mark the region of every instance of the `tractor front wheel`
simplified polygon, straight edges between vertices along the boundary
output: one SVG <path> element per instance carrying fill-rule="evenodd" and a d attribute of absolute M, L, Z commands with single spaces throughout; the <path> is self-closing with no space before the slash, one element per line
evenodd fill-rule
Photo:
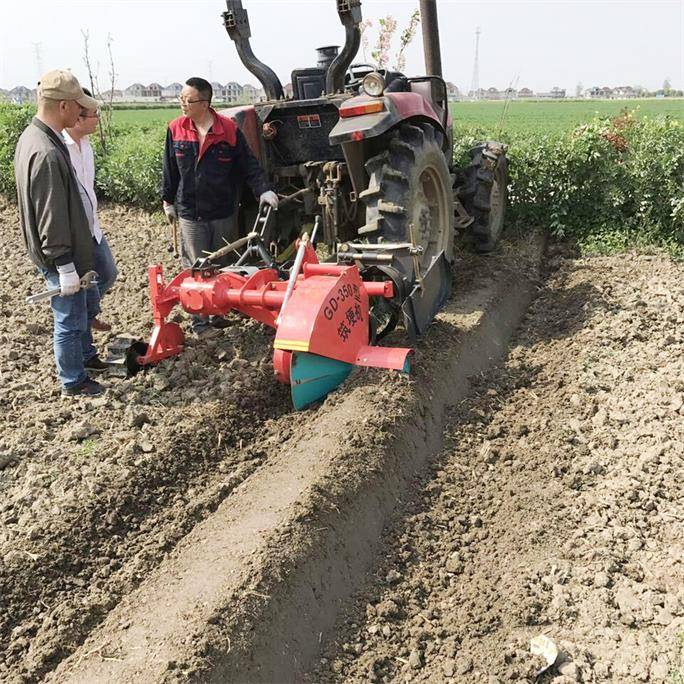
<path fill-rule="evenodd" d="M 508 165 L 504 145 L 493 141 L 479 145 L 471 150 L 471 163 L 464 171 L 465 183 L 460 190 L 459 196 L 466 210 L 474 220 L 471 229 L 473 235 L 475 248 L 479 252 L 489 252 L 494 249 L 503 229 L 505 208 L 507 203 Z"/>

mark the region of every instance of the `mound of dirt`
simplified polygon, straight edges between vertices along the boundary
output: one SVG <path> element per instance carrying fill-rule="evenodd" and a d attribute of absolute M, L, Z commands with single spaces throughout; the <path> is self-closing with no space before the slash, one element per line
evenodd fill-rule
<path fill-rule="evenodd" d="M 677 682 L 684 672 L 684 540 L 682 484 L 684 480 L 684 268 L 661 257 L 633 255 L 583 259 L 556 252 L 550 260 L 548 278 L 517 337 L 505 366 L 474 379 L 474 395 L 453 408 L 443 452 L 420 481 L 402 519 L 386 534 L 380 564 L 338 622 L 337 631 L 307 682 L 421 681 L 476 682 Z M 543 633 L 560 651 L 554 665 L 540 676 L 545 660 L 530 653 L 530 640 Z"/>

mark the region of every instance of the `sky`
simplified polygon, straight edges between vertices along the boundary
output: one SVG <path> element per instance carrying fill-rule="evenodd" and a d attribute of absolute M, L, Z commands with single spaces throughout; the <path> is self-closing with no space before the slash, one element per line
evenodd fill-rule
<path fill-rule="evenodd" d="M 476 27 L 480 27 L 479 86 L 528 88 L 541 93 L 557 85 L 573 95 L 578 82 L 585 86 L 641 85 L 653 91 L 669 79 L 673 88 L 684 89 L 684 0 L 557 0 L 509 0 L 487 1 L 437 0 L 444 77 L 466 91 L 472 86 Z M 98 70 L 100 88 L 108 86 L 107 35 L 111 34 L 117 88 L 124 88 L 135 82 L 166 84 L 198 75 L 217 82 L 258 83 L 241 63 L 220 19 L 226 4 L 220 0 L 127 0 L 71 1 L 13 0 L 5 4 L 0 25 L 0 87 L 7 89 L 19 84 L 34 88 L 40 70 L 70 68 L 83 83 L 88 81 L 83 61 L 83 30 L 89 33 L 91 60 Z M 344 33 L 332 0 L 242 0 L 249 13 L 254 53 L 288 83 L 292 69 L 315 66 L 315 47 L 344 43 Z M 407 24 L 418 0 L 362 0 L 363 17 L 374 22 L 367 32 L 371 49 L 377 38 L 378 19 L 391 15 L 398 21 L 399 33 Z M 420 29 L 407 51 L 407 75 L 424 74 Z M 355 61 L 364 61 L 361 49 Z M 398 40 L 390 53 L 396 54 Z"/>

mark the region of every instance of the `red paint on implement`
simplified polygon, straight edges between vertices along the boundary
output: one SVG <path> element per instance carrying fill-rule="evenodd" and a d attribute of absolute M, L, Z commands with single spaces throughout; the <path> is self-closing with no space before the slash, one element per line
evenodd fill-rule
<path fill-rule="evenodd" d="M 352 364 L 403 370 L 411 349 L 369 346 L 369 296 L 393 297 L 394 289 L 391 282 L 364 282 L 356 265 L 319 264 L 314 248 L 307 246 L 304 264 L 288 303 L 277 324 L 287 286 L 275 269 L 263 268 L 246 277 L 238 272 L 186 270 L 177 275 L 167 286 L 164 282 L 161 264 L 149 267 L 150 292 L 154 314 L 154 326 L 147 352 L 138 358 L 140 365 L 154 364 L 183 350 L 183 333 L 179 326 L 165 321 L 176 303 L 191 314 L 224 315 L 233 309 L 276 329 L 274 356 L 274 367 L 277 380 L 289 383 L 292 352 L 306 352 Z"/>

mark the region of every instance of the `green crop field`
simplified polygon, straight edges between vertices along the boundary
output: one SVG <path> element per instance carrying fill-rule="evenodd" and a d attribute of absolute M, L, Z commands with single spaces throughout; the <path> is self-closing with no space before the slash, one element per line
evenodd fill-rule
<path fill-rule="evenodd" d="M 588 121 L 597 116 L 616 116 L 626 109 L 632 111 L 636 110 L 638 116 L 649 116 L 666 115 L 679 120 L 684 120 L 684 99 L 679 98 L 657 99 L 647 99 L 614 100 L 525 101 L 511 101 L 507 103 L 499 101 L 465 102 L 453 103 L 451 107 L 452 116 L 456 126 L 478 126 L 494 131 L 500 128 L 512 132 L 533 130 L 550 133 L 561 132 Z"/>
<path fill-rule="evenodd" d="M 113 113 L 113 121 L 118 124 L 141 124 L 166 123 L 181 115 L 180 105 L 176 108 L 153 108 L 149 107 L 137 109 L 115 109 Z"/>
<path fill-rule="evenodd" d="M 502 124 L 504 129 L 512 132 L 534 130 L 551 133 L 565 131 L 590 120 L 595 116 L 615 116 L 625 109 L 636 110 L 638 116 L 668 115 L 673 118 L 684 120 L 684 99 L 670 98 L 666 99 L 597 100 L 540 101 L 512 101 L 507 104 L 501 101 L 459 102 L 451 104 L 452 115 L 456 126 L 479 126 L 495 132 Z M 142 124 L 165 123 L 180 115 L 180 108 L 150 108 L 114 110 L 114 122 L 124 124 Z"/>

